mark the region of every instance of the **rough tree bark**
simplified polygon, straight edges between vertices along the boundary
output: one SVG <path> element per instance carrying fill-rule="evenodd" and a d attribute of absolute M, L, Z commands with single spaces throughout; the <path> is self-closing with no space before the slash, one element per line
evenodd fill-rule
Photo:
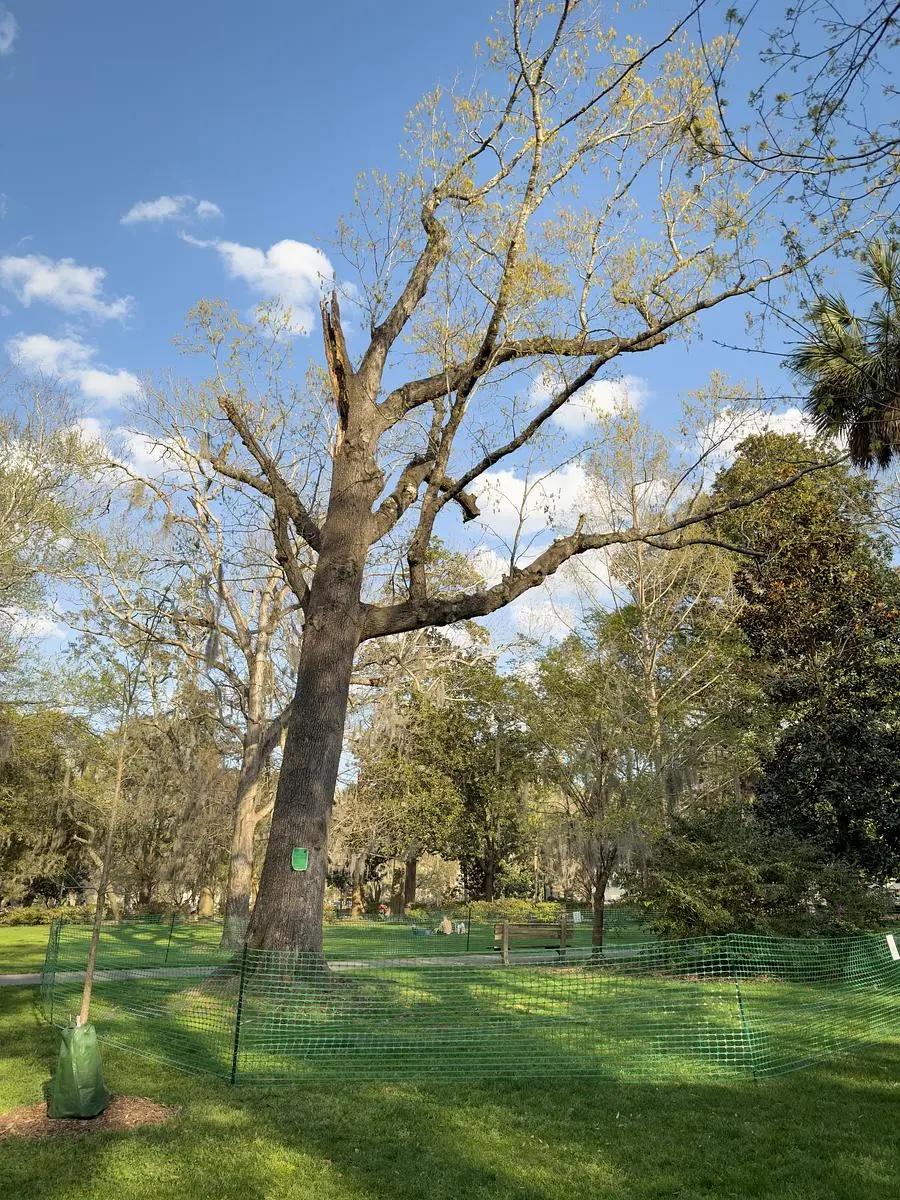
<path fill-rule="evenodd" d="M 255 836 L 258 825 L 271 812 L 271 805 L 259 805 L 260 782 L 270 756 L 284 730 L 287 719 L 287 709 L 269 722 L 264 720 L 267 698 L 264 685 L 266 662 L 270 639 L 260 635 L 251 663 L 247 702 L 248 711 L 242 753 L 242 760 L 236 792 L 236 804 L 229 859 L 222 945 L 237 948 L 246 939 L 250 918 Z"/>
<path fill-rule="evenodd" d="M 605 892 L 618 854 L 613 849 L 609 856 L 604 855 L 601 864 L 595 869 L 593 881 L 592 946 L 602 949 L 604 934 L 605 912 Z"/>
<path fill-rule="evenodd" d="M 417 863 L 418 861 L 416 857 L 410 857 L 406 860 L 405 868 L 402 911 L 405 914 L 407 908 L 415 904 L 417 876 Z"/>
<path fill-rule="evenodd" d="M 351 918 L 357 918 L 363 916 L 365 908 L 365 901 L 363 887 L 363 878 L 365 867 L 364 861 L 360 868 L 353 874 L 350 914 Z"/>
<path fill-rule="evenodd" d="M 401 863 L 395 862 L 393 866 L 389 904 L 389 911 L 392 916 L 401 916 L 404 908 L 404 889 L 405 883 L 404 868 Z"/>
<path fill-rule="evenodd" d="M 372 535 L 373 507 L 384 481 L 375 461 L 375 443 L 379 430 L 372 396 L 366 396 L 349 371 L 335 298 L 331 310 L 323 306 L 326 345 L 339 419 L 327 517 L 321 533 L 318 561 L 309 593 L 293 710 L 288 726 L 267 851 L 247 938 L 252 946 L 321 955 L 330 820 L 342 746 L 354 659 L 362 634 L 365 610 L 361 597 L 366 558 Z M 308 849 L 308 868 L 302 872 L 291 869 L 292 848 Z"/>
<path fill-rule="evenodd" d="M 250 914 L 250 902 L 255 832 L 258 822 L 257 803 L 259 772 L 249 770 L 245 752 L 237 787 L 236 810 L 230 852 L 224 918 L 223 945 L 234 947 L 240 945 L 246 935 Z"/>

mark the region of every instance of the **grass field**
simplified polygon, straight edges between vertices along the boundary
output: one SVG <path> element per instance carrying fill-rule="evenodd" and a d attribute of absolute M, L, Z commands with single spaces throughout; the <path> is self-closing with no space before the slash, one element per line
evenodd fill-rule
<path fill-rule="evenodd" d="M 892 1039 L 840 1060 L 769 1081 L 697 1081 L 674 1084 L 618 1083 L 594 1079 L 500 1080 L 460 1084 L 333 1084 L 286 1089 L 237 1089 L 147 1063 L 113 1047 L 104 1047 L 106 1077 L 111 1089 L 181 1106 L 181 1116 L 171 1124 L 142 1131 L 44 1143 L 0 1142 L 0 1195 L 23 1200 L 146 1200 L 278 1200 L 594 1200 L 881 1200 L 895 1192 L 899 1159 L 897 1131 L 900 1114 L 900 1041 Z M 32 989 L 0 990 L 0 1110 L 36 1101 L 55 1060 L 56 1034 L 37 1017 Z"/>
<path fill-rule="evenodd" d="M 519 956 L 506 968 L 493 953 L 421 958 L 389 956 L 400 945 L 422 949 L 450 939 L 416 938 L 400 927 L 369 927 L 367 954 L 360 953 L 360 930 L 351 930 L 356 959 L 341 939 L 347 927 L 330 930 L 332 970 L 323 971 L 318 961 L 256 951 L 236 953 L 219 948 L 217 927 L 192 925 L 167 929 L 141 922 L 103 928 L 94 991 L 94 1019 L 102 1038 L 184 1068 L 246 1082 L 297 1081 L 567 1075 L 689 1080 L 732 1074 L 774 1075 L 879 1038 L 900 1012 L 900 978 L 883 937 L 798 940 L 753 937 L 702 939 L 611 948 L 600 958 L 585 949 Z M 77 1009 L 90 933 L 88 926 L 65 926 L 58 944 L 51 1013 L 58 1025 Z"/>
<path fill-rule="evenodd" d="M 12 927 L 0 927 L 0 974 L 30 973 L 40 970 L 43 964 L 47 941 L 50 930 L 49 926 L 14 926 Z"/>
<path fill-rule="evenodd" d="M 486 952 L 492 950 L 494 925 L 490 923 L 474 924 L 469 935 L 437 935 L 422 937 L 414 934 L 411 926 L 375 922 L 364 924 L 345 922 L 328 924 L 325 929 L 326 953 L 333 958 L 356 958 L 387 957 L 400 954 L 456 955 L 467 952 Z M 0 974 L 30 973 L 41 970 L 49 932 L 49 926 L 0 927 Z M 145 952 L 151 947 L 158 947 L 163 955 L 168 947 L 169 923 L 148 923 L 145 929 L 136 933 L 132 927 L 124 929 L 120 937 L 121 955 L 123 965 L 133 951 Z M 169 961 L 177 962 L 180 951 L 198 943 L 216 944 L 220 927 L 186 924 L 176 927 L 169 947 Z M 627 941 L 640 940 L 641 930 L 632 922 L 615 925 L 611 922 L 606 938 L 607 945 L 616 945 Z M 584 923 L 574 928 L 573 946 L 590 945 L 590 925 Z"/>

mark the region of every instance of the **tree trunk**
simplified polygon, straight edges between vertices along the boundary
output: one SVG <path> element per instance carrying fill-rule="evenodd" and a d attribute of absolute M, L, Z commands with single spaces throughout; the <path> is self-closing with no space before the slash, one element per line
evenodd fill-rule
<path fill-rule="evenodd" d="M 495 898 L 496 880 L 496 865 L 492 850 L 489 850 L 483 862 L 482 898 L 487 901 L 493 901 Z"/>
<path fill-rule="evenodd" d="M 395 861 L 393 866 L 389 907 L 390 915 L 396 916 L 400 916 L 403 908 L 404 890 L 404 870 L 403 865 Z"/>
<path fill-rule="evenodd" d="M 354 872 L 352 880 L 351 906 L 350 913 L 351 918 L 357 918 L 363 916 L 365 905 L 364 899 L 363 882 L 365 867 L 365 860 L 363 860 L 358 871 Z"/>
<path fill-rule="evenodd" d="M 320 612 L 306 621 L 293 715 L 288 728 L 267 849 L 248 935 L 252 947 L 321 954 L 329 826 L 342 745 L 353 659 L 358 643 L 358 623 L 346 620 L 339 612 L 329 616 Z M 292 849 L 308 849 L 308 869 L 301 871 L 292 870 Z"/>
<path fill-rule="evenodd" d="M 602 949 L 604 932 L 605 908 L 605 893 L 609 878 L 609 871 L 605 868 L 599 868 L 594 872 L 592 943 L 593 947 Z"/>
<path fill-rule="evenodd" d="M 402 904 L 402 911 L 405 916 L 407 908 L 414 905 L 416 896 L 417 864 L 417 857 L 411 857 L 406 860 L 405 867 L 404 886 Z"/>
<path fill-rule="evenodd" d="M 254 842 L 257 821 L 256 806 L 259 778 L 259 764 L 248 757 L 246 748 L 237 789 L 237 800 L 229 863 L 222 945 L 235 948 L 242 944 L 249 924 Z"/>
<path fill-rule="evenodd" d="M 323 954 L 323 910 L 328 860 L 329 827 L 340 760 L 354 657 L 359 643 L 364 613 L 360 600 L 364 568 L 371 534 L 372 506 L 384 483 L 362 438 L 347 434 L 334 461 L 328 515 L 322 534 L 320 552 L 309 595 L 293 707 L 288 726 L 266 854 L 248 934 L 251 947 Z M 308 850 L 308 866 L 304 871 L 293 870 L 291 860 L 294 847 Z"/>
<path fill-rule="evenodd" d="M 215 909 L 215 904 L 212 890 L 208 885 L 203 885 L 200 889 L 197 916 L 202 919 L 214 917 Z"/>

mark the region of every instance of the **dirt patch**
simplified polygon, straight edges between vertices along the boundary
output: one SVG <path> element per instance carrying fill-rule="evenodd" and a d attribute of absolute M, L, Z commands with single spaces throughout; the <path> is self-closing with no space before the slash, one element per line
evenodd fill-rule
<path fill-rule="evenodd" d="M 0 1139 L 15 1136 L 30 1138 L 46 1138 L 67 1134 L 82 1136 L 100 1132 L 122 1132 L 163 1123 L 178 1114 L 179 1109 L 162 1105 L 141 1097 L 115 1096 L 103 1113 L 93 1119 L 53 1119 L 48 1118 L 46 1102 L 22 1107 L 0 1115 Z"/>

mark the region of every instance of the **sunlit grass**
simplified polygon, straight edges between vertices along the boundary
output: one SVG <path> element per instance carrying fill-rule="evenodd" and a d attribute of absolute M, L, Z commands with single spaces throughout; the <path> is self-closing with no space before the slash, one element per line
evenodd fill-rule
<path fill-rule="evenodd" d="M 0 1195 L 25 1200 L 160 1200 L 461 1200 L 669 1200 L 873 1200 L 893 1194 L 897 1175 L 897 1114 L 900 1097 L 900 1041 L 887 1039 L 857 1054 L 766 1082 L 698 1079 L 674 1083 L 620 1082 L 570 1077 L 454 1083 L 334 1083 L 286 1089 L 239 1088 L 159 1067 L 106 1044 L 105 1070 L 111 1089 L 183 1106 L 176 1122 L 143 1131 L 48 1143 L 0 1143 Z M 0 991 L 0 1109 L 37 1101 L 55 1056 L 56 1034 L 38 1019 L 27 988 Z"/>

